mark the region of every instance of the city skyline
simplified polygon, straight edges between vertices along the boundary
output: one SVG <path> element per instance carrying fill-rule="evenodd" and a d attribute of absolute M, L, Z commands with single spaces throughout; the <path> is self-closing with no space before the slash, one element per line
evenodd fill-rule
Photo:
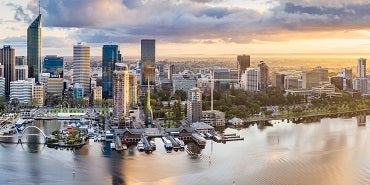
<path fill-rule="evenodd" d="M 251 1 L 233 0 L 229 1 L 221 0 L 190 0 L 168 1 L 104 0 L 59 1 L 41 0 L 41 13 L 43 17 L 43 55 L 54 54 L 65 56 L 72 56 L 73 44 L 80 42 L 87 42 L 91 47 L 91 56 L 100 56 L 102 44 L 111 42 L 118 43 L 124 56 L 140 56 L 140 39 L 155 39 L 157 43 L 157 56 L 174 56 L 203 55 L 207 56 L 227 54 L 282 53 L 367 53 L 367 47 L 370 43 L 368 27 L 370 26 L 366 18 L 370 15 L 369 11 L 370 3 L 362 1 L 349 2 L 344 0 L 332 1 L 311 1 L 271 0 Z M 2 33 L 0 39 L 0 45 L 11 45 L 17 49 L 17 55 L 26 55 L 27 27 L 38 15 L 38 0 L 13 1 L 5 0 L 0 5 L 0 11 L 4 13 L 0 17 Z"/>

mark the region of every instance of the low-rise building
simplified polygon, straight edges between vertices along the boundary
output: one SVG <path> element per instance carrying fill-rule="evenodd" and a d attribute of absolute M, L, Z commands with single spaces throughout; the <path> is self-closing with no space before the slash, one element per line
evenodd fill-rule
<path fill-rule="evenodd" d="M 43 85 L 39 83 L 38 83 L 34 85 L 33 84 L 32 95 L 32 99 L 36 104 L 36 106 L 43 106 L 44 104 L 44 85 Z"/>
<path fill-rule="evenodd" d="M 10 101 L 12 101 L 16 99 L 20 102 L 18 103 L 30 103 L 32 100 L 33 86 L 33 82 L 28 80 L 17 80 L 19 81 L 14 81 L 10 82 Z"/>
<path fill-rule="evenodd" d="M 198 131 L 196 132 L 200 133 L 214 132 L 214 127 L 211 126 L 203 122 L 195 122 L 191 124 L 191 127 L 194 127 L 195 131 Z"/>
<path fill-rule="evenodd" d="M 224 127 L 225 125 L 225 113 L 222 112 L 217 110 L 210 110 L 206 111 L 202 111 L 202 117 L 201 121 L 214 127 Z"/>
<path fill-rule="evenodd" d="M 94 104 L 98 102 L 101 104 L 102 102 L 101 103 L 102 99 L 102 86 L 98 86 L 96 87 L 92 90 L 93 92 L 93 100 Z"/>

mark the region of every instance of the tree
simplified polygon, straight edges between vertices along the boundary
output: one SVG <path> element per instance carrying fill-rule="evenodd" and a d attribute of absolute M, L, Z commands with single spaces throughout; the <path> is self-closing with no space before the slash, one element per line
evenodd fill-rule
<path fill-rule="evenodd" d="M 13 99 L 12 99 L 10 104 L 13 108 L 18 109 L 18 107 L 20 103 L 19 99 L 15 98 Z"/>
<path fill-rule="evenodd" d="M 158 97 L 160 101 L 169 101 L 171 96 L 170 91 L 162 90 L 161 89 L 158 93 Z"/>
<path fill-rule="evenodd" d="M 172 109 L 173 115 L 174 120 L 180 120 L 182 119 L 181 108 L 181 101 L 179 100 L 177 101 L 176 101 Z"/>
<path fill-rule="evenodd" d="M 182 101 L 185 101 L 187 98 L 187 93 L 183 90 L 176 90 L 174 96 L 173 95 L 174 99 L 180 100 L 179 99 Z"/>

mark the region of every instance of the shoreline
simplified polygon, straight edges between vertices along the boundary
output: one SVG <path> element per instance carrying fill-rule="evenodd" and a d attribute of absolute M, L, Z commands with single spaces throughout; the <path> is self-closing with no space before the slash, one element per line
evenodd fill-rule
<path fill-rule="evenodd" d="M 360 115 L 370 115 L 370 109 L 363 109 L 363 110 L 343 111 L 342 112 L 328 113 L 313 114 L 307 115 L 300 115 L 284 116 L 280 115 L 274 116 L 264 116 L 260 118 L 250 119 L 243 119 L 243 124 L 245 125 L 246 124 L 262 122 L 266 122 L 274 120 L 283 120 L 288 119 L 286 120 L 291 120 L 295 123 L 303 123 L 301 122 L 312 120 L 312 121 L 319 120 L 323 118 L 329 118 L 348 117 L 352 117 Z"/>

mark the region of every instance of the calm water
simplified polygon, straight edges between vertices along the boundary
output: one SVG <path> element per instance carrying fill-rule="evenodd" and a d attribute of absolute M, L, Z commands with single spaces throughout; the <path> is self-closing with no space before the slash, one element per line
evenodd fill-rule
<path fill-rule="evenodd" d="M 254 126 L 240 130 L 228 129 L 224 132 L 240 134 L 246 140 L 221 144 L 208 141 L 206 149 L 202 150 L 202 157 L 195 159 L 190 158 L 186 152 L 179 152 L 165 153 L 161 140 L 157 139 L 157 150 L 152 154 L 139 153 L 135 148 L 121 153 L 113 152 L 98 143 L 91 142 L 80 150 L 72 151 L 51 149 L 40 145 L 30 145 L 0 144 L 0 184 L 116 184 L 139 185 L 199 185 L 210 184 L 231 185 L 234 180 L 236 185 L 243 184 L 320 184 L 327 185 L 370 184 L 370 121 L 367 127 L 358 127 L 356 119 L 341 119 L 324 119 L 320 122 L 307 124 L 278 123 L 274 122 L 272 127 L 266 127 L 262 130 Z M 211 162 L 207 159 L 210 154 Z"/>

